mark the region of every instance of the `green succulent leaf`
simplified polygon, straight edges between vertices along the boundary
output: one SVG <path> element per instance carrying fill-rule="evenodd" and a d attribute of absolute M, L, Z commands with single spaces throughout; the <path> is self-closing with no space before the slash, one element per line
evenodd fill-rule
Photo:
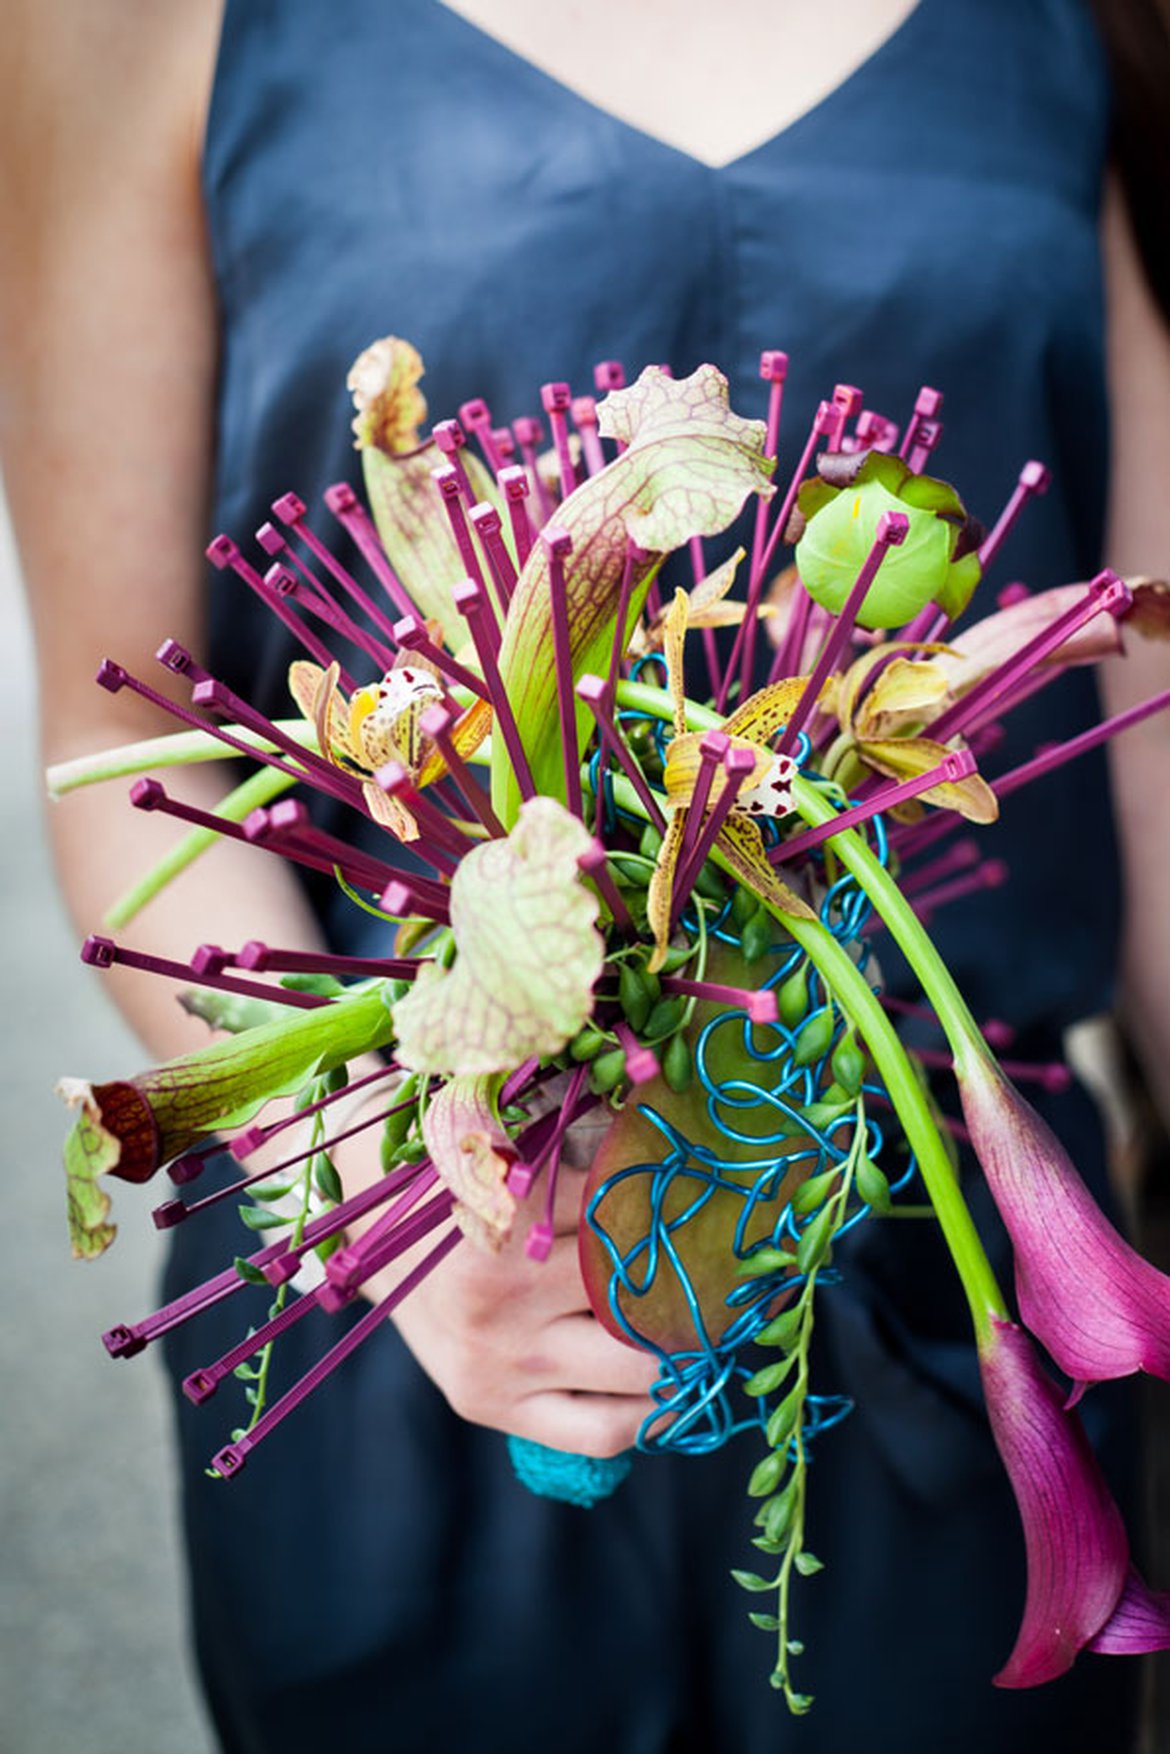
<path fill-rule="evenodd" d="M 598 900 L 580 881 L 576 862 L 592 841 L 581 821 L 550 797 L 537 797 L 524 804 L 511 834 L 482 844 L 464 857 L 451 884 L 450 913 L 457 954 L 450 972 L 430 964 L 393 1008 L 400 1062 L 416 1072 L 476 1075 L 510 1070 L 531 1054 L 544 1057 L 559 1051 L 587 1023 L 592 1007 L 592 988 L 603 966 L 604 943 L 596 928 Z"/>

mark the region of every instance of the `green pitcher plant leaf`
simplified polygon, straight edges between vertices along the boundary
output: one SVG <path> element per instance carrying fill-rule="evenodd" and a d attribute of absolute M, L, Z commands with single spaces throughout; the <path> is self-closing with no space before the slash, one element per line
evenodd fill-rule
<path fill-rule="evenodd" d="M 596 926 L 598 899 L 580 882 L 577 861 L 593 844 L 582 822 L 554 799 L 541 796 L 523 805 L 512 833 L 475 848 L 462 859 L 450 888 L 450 914 L 457 955 L 449 972 L 433 964 L 421 972 L 410 992 L 393 1006 L 400 1061 L 414 1071 L 438 1074 L 481 1074 L 510 1071 L 529 1055 L 546 1056 L 559 1051 L 583 1026 L 592 1009 L 592 988 L 601 971 L 605 946 Z"/>
<path fill-rule="evenodd" d="M 765 423 L 742 419 L 729 408 L 726 378 L 712 366 L 703 366 L 687 379 L 676 381 L 650 366 L 631 387 L 611 393 L 598 407 L 599 431 L 628 447 L 609 465 L 572 492 L 557 511 L 557 522 L 573 539 L 565 579 L 573 682 L 586 672 L 607 674 L 629 541 L 644 555 L 633 567 L 628 632 L 641 613 L 649 585 L 665 554 L 697 535 L 713 535 L 729 527 L 752 491 L 769 498 L 774 460 L 764 457 Z M 534 545 L 514 591 L 504 630 L 500 667 L 537 791 L 564 797 L 555 669 L 551 665 L 552 627 L 548 556 L 540 542 Z M 503 746 L 493 750 L 493 805 L 505 824 L 515 820 L 520 792 Z M 587 708 L 578 708 L 579 733 L 586 723 Z"/>
<path fill-rule="evenodd" d="M 65 1150 L 71 1242 L 76 1257 L 95 1257 L 114 1240 L 115 1227 L 108 1222 L 110 1202 L 97 1177 L 109 1173 L 131 1182 L 145 1182 L 166 1163 L 223 1127 L 244 1124 L 270 1099 L 294 1093 L 310 1072 L 325 1072 L 391 1040 L 392 1022 L 379 982 L 334 1003 L 281 1018 L 164 1063 L 134 1077 L 97 1084 L 74 1078 L 62 1079 L 57 1090 L 69 1106 L 81 1109 Z"/>

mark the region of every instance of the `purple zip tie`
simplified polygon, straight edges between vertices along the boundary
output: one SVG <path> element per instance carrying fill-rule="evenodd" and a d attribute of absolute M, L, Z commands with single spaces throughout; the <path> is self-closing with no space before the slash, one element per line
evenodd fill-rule
<path fill-rule="evenodd" d="M 252 1450 L 365 1340 L 378 1330 L 385 1319 L 459 1242 L 461 1233 L 456 1229 L 448 1233 L 399 1286 L 370 1311 L 291 1389 L 262 1417 L 251 1431 L 220 1451 L 213 1459 L 213 1465 L 222 1476 L 230 1478 L 241 1470 Z"/>

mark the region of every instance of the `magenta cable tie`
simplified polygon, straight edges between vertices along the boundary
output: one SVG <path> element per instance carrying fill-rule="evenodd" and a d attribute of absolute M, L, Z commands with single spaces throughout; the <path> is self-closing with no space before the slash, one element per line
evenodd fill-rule
<path fill-rule="evenodd" d="M 572 399 L 570 412 L 575 427 L 580 437 L 587 472 L 591 478 L 600 473 L 607 464 L 599 435 L 596 402 L 595 397 L 584 395 Z"/>
<path fill-rule="evenodd" d="M 587 704 L 595 719 L 604 748 L 614 756 L 632 785 L 657 832 L 665 835 L 667 823 L 662 810 L 651 790 L 640 766 L 625 740 L 612 708 L 612 696 L 607 685 L 600 677 L 587 673 L 576 684 L 576 696 Z"/>
<path fill-rule="evenodd" d="M 215 1393 L 220 1383 L 257 1352 L 278 1338 L 318 1304 L 317 1291 L 294 1300 L 212 1363 L 196 1369 L 182 1380 L 181 1389 L 186 1399 L 196 1405 L 202 1405 Z"/>
<path fill-rule="evenodd" d="M 569 442 L 567 415 L 572 401 L 569 383 L 551 382 L 541 386 L 541 401 L 548 418 L 558 463 L 562 501 L 566 500 L 578 485 Z"/>
<path fill-rule="evenodd" d="M 717 1003 L 745 1012 L 752 1023 L 761 1026 L 775 1024 L 778 1020 L 778 1005 L 775 991 L 770 988 L 752 990 L 674 975 L 662 976 L 661 984 L 664 991 L 698 999 L 704 1002 Z"/>
<path fill-rule="evenodd" d="M 476 498 L 461 453 L 468 440 L 458 419 L 448 418 L 437 423 L 432 430 L 432 441 L 446 461 L 439 468 L 444 474 L 448 471 L 458 486 L 458 494 L 463 505 L 469 510 Z"/>
<path fill-rule="evenodd" d="M 401 761 L 392 760 L 380 766 L 373 778 L 380 789 L 403 804 L 415 818 L 425 833 L 417 842 L 411 843 L 411 849 L 451 876 L 462 858 L 474 845 L 438 807 L 425 797 L 414 784 L 408 770 Z"/>
<path fill-rule="evenodd" d="M 392 620 L 307 524 L 307 506 L 296 494 L 286 493 L 272 503 L 271 511 L 295 536 L 360 611 L 365 614 L 393 648 L 393 631 Z M 309 577 L 317 584 L 323 596 L 327 594 L 322 583 L 309 573 Z"/>
<path fill-rule="evenodd" d="M 317 828 L 311 821 L 305 805 L 298 800 L 282 800 L 272 806 L 260 806 L 246 817 L 243 824 L 245 836 L 252 843 L 286 852 L 293 857 L 304 855 L 330 870 L 337 866 L 356 887 L 376 890 L 395 874 L 393 867 Z"/>
<path fill-rule="evenodd" d="M 219 714 L 272 743 L 303 770 L 299 777 L 350 804 L 360 797 L 360 787 L 320 753 L 298 743 L 224 684 L 191 663 L 186 671 L 179 672 L 177 662 L 171 662 L 183 651 L 171 652 L 174 642 L 168 640 L 156 655 L 173 671 L 187 675 L 192 684 L 191 695 L 194 706 Z"/>
<path fill-rule="evenodd" d="M 402 648 L 428 660 L 445 676 L 449 683 L 463 688 L 483 699 L 490 700 L 490 694 L 482 678 L 463 666 L 429 638 L 424 621 L 414 611 L 397 622 L 394 629 L 395 635 Z"/>
<path fill-rule="evenodd" d="M 657 1077 L 660 1069 L 656 1055 L 650 1048 L 640 1043 L 628 1024 L 620 1022 L 615 1025 L 615 1032 L 625 1055 L 625 1070 L 632 1083 L 636 1085 L 647 1083 Z"/>
<path fill-rule="evenodd" d="M 626 377 L 623 365 L 618 360 L 606 359 L 596 363 L 593 368 L 593 378 L 595 389 L 603 395 L 626 386 Z"/>
<path fill-rule="evenodd" d="M 917 439 L 919 426 L 922 421 L 936 421 L 941 411 L 944 399 L 942 393 L 925 384 L 920 389 L 916 397 L 911 417 L 907 424 L 899 453 L 903 460 L 907 458 Z"/>
<path fill-rule="evenodd" d="M 400 1070 L 396 1062 L 391 1062 L 351 1082 L 277 1121 L 266 1124 L 252 1123 L 238 1132 L 220 1149 L 226 1148 L 236 1162 L 243 1162 L 260 1147 L 304 1120 L 352 1096 L 365 1087 L 395 1074 Z M 413 1104 L 414 1098 L 408 1098 L 392 1106 L 386 1113 L 396 1113 Z"/>
<path fill-rule="evenodd" d="M 631 933 L 634 929 L 634 921 L 617 885 L 608 868 L 608 859 L 604 845 L 596 838 L 589 849 L 578 857 L 577 863 L 579 870 L 593 882 L 608 906 L 615 925 L 624 933 Z"/>
<path fill-rule="evenodd" d="M 251 1430 L 223 1449 L 213 1458 L 212 1465 L 226 1479 L 242 1470 L 248 1456 L 264 1438 L 307 1398 L 354 1350 L 380 1329 L 386 1318 L 459 1242 L 461 1233 L 456 1228 L 448 1233 L 392 1292 L 363 1316 L 298 1383 L 276 1402 Z"/>
<path fill-rule="evenodd" d="M 1096 726 L 1062 743 L 1051 746 L 1040 752 L 1030 760 L 1003 774 L 991 783 L 998 798 L 1006 797 L 1023 785 L 1043 776 L 1062 764 L 1083 754 L 1147 718 L 1170 707 L 1170 690 L 1165 690 L 1103 721 Z"/>
<path fill-rule="evenodd" d="M 514 1103 L 528 1082 L 540 1068 L 540 1059 L 534 1056 L 525 1060 L 506 1080 L 500 1092 L 499 1102 L 500 1108 L 505 1108 Z"/>
<path fill-rule="evenodd" d="M 411 980 L 431 958 L 378 958 L 340 955 L 330 952 L 311 952 L 273 947 L 254 939 L 246 942 L 232 960 L 235 966 L 254 972 L 299 973 L 318 973 L 369 978 L 390 978 Z"/>
<path fill-rule="evenodd" d="M 517 575 L 501 533 L 502 525 L 499 510 L 489 502 L 479 502 L 471 508 L 469 519 L 487 561 L 501 624 L 506 617 Z"/>
<path fill-rule="evenodd" d="M 207 734 L 247 758 L 276 768 L 294 780 L 312 783 L 306 769 L 295 770 L 280 756 L 260 750 L 236 737 L 215 721 L 202 718 L 193 711 L 174 702 L 110 659 L 102 659 L 95 677 L 97 684 L 113 694 L 125 687 L 188 727 Z"/>
<path fill-rule="evenodd" d="M 530 552 L 534 534 L 532 522 L 526 504 L 530 491 L 528 473 L 522 466 L 510 465 L 499 472 L 498 480 L 506 502 L 519 566 L 523 568 Z"/>
<path fill-rule="evenodd" d="M 468 577 L 472 578 L 485 592 L 485 600 L 492 603 L 492 615 L 488 618 L 494 649 L 498 652 L 500 615 L 487 589 L 484 574 L 468 522 L 468 508 L 465 504 L 460 475 L 453 464 L 446 464 L 432 471 L 432 478 L 440 494 L 462 565 Z"/>
<path fill-rule="evenodd" d="M 264 1277 L 275 1288 L 293 1279 L 300 1270 L 303 1259 L 319 1242 L 343 1230 L 351 1223 L 410 1186 L 414 1178 L 431 1166 L 428 1160 L 418 1165 L 406 1165 L 382 1178 L 319 1217 L 306 1226 L 300 1242 L 295 1244 L 286 1238 L 286 1247 L 278 1248 L 274 1257 L 260 1264 Z"/>
<path fill-rule="evenodd" d="M 921 474 L 940 441 L 945 427 L 941 421 L 924 419 L 919 424 L 916 440 L 907 458 L 909 467 L 915 474 Z"/>
<path fill-rule="evenodd" d="M 85 940 L 80 953 L 81 960 L 92 967 L 108 968 L 115 964 L 248 997 L 258 998 L 300 1009 L 318 1008 L 331 1002 L 321 997 L 211 973 L 201 974 L 190 964 L 124 948 L 108 938 L 92 935 Z"/>
<path fill-rule="evenodd" d="M 771 458 L 777 458 L 784 388 L 789 362 L 788 354 L 778 350 L 766 350 L 761 353 L 759 367 L 760 378 L 769 385 L 764 456 Z M 756 504 L 749 574 L 749 581 L 758 576 L 763 556 L 767 526 L 768 500 L 759 497 Z"/>
<path fill-rule="evenodd" d="M 540 535 L 547 557 L 549 595 L 553 635 L 553 654 L 567 806 L 574 815 L 583 817 L 580 759 L 573 680 L 565 562 L 572 550 L 572 538 L 569 531 L 556 524 L 548 524 Z"/>
<path fill-rule="evenodd" d="M 903 870 L 899 879 L 899 886 L 907 900 L 918 892 L 977 863 L 981 856 L 981 850 L 977 841 L 972 836 L 959 841 L 950 849 L 916 870 L 909 871 Z"/>
<path fill-rule="evenodd" d="M 423 1194 L 435 1187 L 439 1179 L 432 1167 L 425 1176 L 419 1178 L 419 1185 L 408 1188 L 362 1237 L 336 1251 L 325 1264 L 327 1286 L 323 1289 L 322 1306 L 333 1313 L 342 1308 L 366 1281 L 412 1247 L 450 1216 L 454 1201 L 450 1191 L 444 1188 L 420 1210 L 415 1209 Z"/>
<path fill-rule="evenodd" d="M 390 564 L 373 521 L 348 483 L 336 483 L 326 489 L 323 496 L 325 505 L 346 531 L 400 616 L 415 613 L 415 606 Z"/>
<path fill-rule="evenodd" d="M 831 630 L 777 746 L 778 754 L 790 754 L 799 734 L 814 708 L 822 688 L 852 634 L 857 615 L 890 548 L 903 544 L 909 528 L 909 519 L 903 512 L 882 512 L 877 522 L 875 539 L 843 606 L 833 622 Z"/>
<path fill-rule="evenodd" d="M 487 467 L 493 475 L 497 475 L 502 467 L 506 466 L 507 457 L 501 453 L 489 406 L 483 398 L 474 398 L 461 404 L 458 410 L 458 419 L 463 429 L 473 435 L 479 445 Z"/>
<path fill-rule="evenodd" d="M 755 769 L 755 756 L 751 750 L 733 745 L 724 755 L 723 764 L 726 780 L 724 788 L 712 806 L 685 865 L 677 874 L 674 892 L 676 905 L 680 913 L 695 883 L 740 792 Z"/>
<path fill-rule="evenodd" d="M 914 911 L 921 919 L 928 919 L 941 907 L 986 889 L 1001 887 L 1008 880 L 1009 870 L 1005 860 L 987 859 L 970 871 L 916 895 L 912 903 Z"/>
<path fill-rule="evenodd" d="M 536 790 L 508 695 L 501 677 L 492 636 L 495 632 L 494 624 L 489 634 L 488 625 L 493 620 L 482 585 L 469 577 L 454 586 L 452 596 L 456 607 L 468 623 L 480 662 L 496 721 L 504 742 L 522 798 L 526 800 L 536 795 Z"/>
<path fill-rule="evenodd" d="M 423 710 L 419 722 L 421 732 L 436 745 L 446 764 L 451 779 L 463 804 L 493 838 L 500 838 L 505 832 L 483 788 L 478 785 L 469 767 L 455 746 L 451 732 L 457 717 L 449 708 L 436 702 Z"/>
<path fill-rule="evenodd" d="M 449 891 L 413 873 L 410 882 L 398 876 L 385 886 L 379 899 L 379 905 L 382 911 L 396 918 L 423 917 L 440 924 L 450 924 Z"/>
<path fill-rule="evenodd" d="M 332 661 L 332 655 L 316 635 L 244 558 L 237 544 L 224 533 L 215 537 L 205 550 L 206 557 L 217 570 L 231 569 L 283 623 L 299 642 L 319 664 L 327 668 Z"/>
<path fill-rule="evenodd" d="M 1004 699 L 1018 680 L 1051 655 L 1075 632 L 1098 614 L 1104 611 L 1119 619 L 1132 604 L 1132 593 L 1116 573 L 1106 567 L 1088 583 L 1083 598 L 1020 648 L 1016 653 L 970 689 L 963 697 L 930 725 L 930 736 L 944 743 Z"/>
<path fill-rule="evenodd" d="M 1024 464 L 1017 482 L 999 518 L 979 549 L 980 568 L 986 571 L 998 553 L 1029 499 L 1046 493 L 1051 481 L 1051 471 L 1042 463 L 1033 459 Z"/>
<path fill-rule="evenodd" d="M 538 448 L 543 442 L 544 430 L 540 420 L 533 416 L 520 416 L 512 424 L 512 431 L 520 453 L 537 509 L 535 522 L 538 528 L 552 515 L 553 507 L 552 500 L 539 469 Z"/>
<path fill-rule="evenodd" d="M 246 1283 L 233 1265 L 166 1304 L 138 1323 L 117 1325 L 101 1337 L 111 1357 L 131 1356 L 145 1348 L 149 1343 L 242 1289 Z M 305 1226 L 301 1248 L 306 1251 L 318 1242 L 378 1205 L 395 1191 L 388 1176 Z M 288 1252 L 286 1239 L 281 1239 L 257 1251 L 247 1258 L 249 1265 L 263 1271 Z"/>
<path fill-rule="evenodd" d="M 807 473 L 814 451 L 834 417 L 832 403 L 823 401 L 819 405 L 799 460 L 788 485 L 778 514 L 757 565 L 754 561 L 749 577 L 744 619 L 738 629 L 724 676 L 724 685 L 716 709 L 723 714 L 738 662 L 740 666 L 741 698 L 748 685 L 751 671 L 746 662 L 749 638 L 753 657 L 756 610 L 775 551 L 786 527 L 799 489 Z M 788 653 L 794 648 L 798 654 L 803 643 L 803 620 L 800 620 L 799 635 L 793 630 L 803 604 L 809 601 L 805 593 L 799 593 L 787 639 L 783 648 L 789 669 Z"/>
<path fill-rule="evenodd" d="M 294 554 L 289 552 L 291 566 L 277 561 L 264 573 L 265 580 L 284 600 L 293 602 L 327 627 L 334 638 L 352 643 L 381 674 L 393 660 L 393 651 L 360 625 L 314 580 Z M 339 680 L 346 693 L 352 693 L 358 683 L 352 673 L 339 664 Z"/>
<path fill-rule="evenodd" d="M 934 767 L 904 782 L 884 783 L 863 800 L 847 808 L 830 822 L 822 823 L 768 850 L 768 859 L 774 865 L 779 865 L 804 854 L 837 834 L 862 824 L 877 814 L 909 801 L 938 784 L 959 782 L 977 772 L 975 759 L 968 749 L 950 752 Z"/>
<path fill-rule="evenodd" d="M 702 735 L 699 744 L 699 767 L 691 800 L 687 806 L 681 841 L 675 866 L 675 893 L 678 909 L 685 905 L 686 894 L 677 889 L 677 879 L 689 862 L 691 852 L 698 840 L 708 805 L 716 769 L 722 764 L 731 746 L 731 739 L 723 731 L 709 730 Z"/>

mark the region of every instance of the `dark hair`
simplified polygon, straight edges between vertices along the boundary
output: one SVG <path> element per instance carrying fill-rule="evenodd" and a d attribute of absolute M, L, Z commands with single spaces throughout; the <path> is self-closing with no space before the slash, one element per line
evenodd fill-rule
<path fill-rule="evenodd" d="M 1149 283 L 1164 316 L 1170 321 L 1170 0 L 1090 0 L 1108 57 L 1115 96 L 1112 154 L 1125 193 L 1137 243 Z"/>

